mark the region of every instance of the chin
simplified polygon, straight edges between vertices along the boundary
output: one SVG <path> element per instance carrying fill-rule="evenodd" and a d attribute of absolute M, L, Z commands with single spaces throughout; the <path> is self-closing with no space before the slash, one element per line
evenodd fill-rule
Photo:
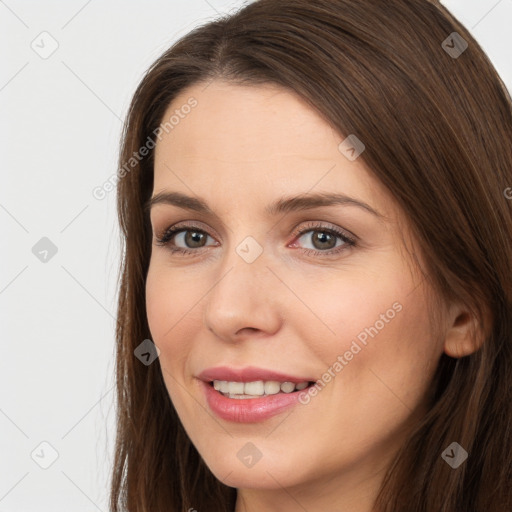
<path fill-rule="evenodd" d="M 291 487 L 301 483 L 304 474 L 297 474 L 298 461 L 286 461 L 275 456 L 275 452 L 269 450 L 269 454 L 274 454 L 268 457 L 262 455 L 260 459 L 251 466 L 248 466 L 237 457 L 238 449 L 228 453 L 227 455 L 225 450 L 220 454 L 213 453 L 203 458 L 209 469 L 217 479 L 226 485 L 238 488 L 265 489 L 280 489 L 283 487 Z"/>

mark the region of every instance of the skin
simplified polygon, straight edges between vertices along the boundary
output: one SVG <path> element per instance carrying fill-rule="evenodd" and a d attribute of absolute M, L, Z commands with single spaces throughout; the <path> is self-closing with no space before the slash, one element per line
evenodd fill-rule
<path fill-rule="evenodd" d="M 344 138 L 295 94 L 273 85 L 239 86 L 216 80 L 208 86 L 199 83 L 181 92 L 167 109 L 165 120 L 193 96 L 199 104 L 156 144 L 153 194 L 170 190 L 202 198 L 219 218 L 164 204 L 153 205 L 150 218 L 154 236 L 146 290 L 148 320 L 153 340 L 161 351 L 159 358 L 166 386 L 188 435 L 215 476 L 228 485 L 238 489 L 236 512 L 308 510 L 370 512 L 385 470 L 403 440 L 405 431 L 424 413 L 434 371 L 442 351 L 460 356 L 475 350 L 468 341 L 469 315 L 455 304 L 445 310 L 437 333 L 432 332 L 427 311 L 427 291 L 424 279 L 412 264 L 403 242 L 415 246 L 404 228 L 408 223 L 389 194 L 367 169 L 361 157 L 351 162 L 337 148 Z M 238 367 L 250 365 L 319 379 L 365 328 L 373 326 L 396 302 L 402 307 L 308 404 L 296 406 L 260 423 L 240 424 L 219 419 L 208 407 L 196 375 L 209 366 L 227 365 Z M 334 191 L 365 202 L 383 216 L 378 217 L 357 206 L 338 205 L 269 216 L 263 208 L 280 197 Z M 192 255 L 172 254 L 169 247 L 156 245 L 156 238 L 170 226 L 183 221 L 193 221 L 209 235 L 199 242 L 186 244 L 183 232 L 168 243 L 197 252 Z M 323 255 L 345 244 L 337 235 L 331 245 L 314 240 L 323 228 L 308 228 L 311 221 L 325 228 L 338 227 L 356 236 L 356 245 L 330 256 Z M 240 257 L 235 248 L 249 235 L 261 245 L 263 253 L 250 265 Z M 262 458 L 250 469 L 240 462 L 236 453 L 249 441 L 262 453 Z M 306 248 L 324 252 L 318 255 L 305 253 Z M 311 230 L 295 237 L 296 228 Z"/>

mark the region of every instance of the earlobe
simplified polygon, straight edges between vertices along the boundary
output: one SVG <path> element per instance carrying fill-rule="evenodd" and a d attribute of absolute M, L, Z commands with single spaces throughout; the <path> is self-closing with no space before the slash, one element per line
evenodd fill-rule
<path fill-rule="evenodd" d="M 444 352 L 449 356 L 455 358 L 459 358 L 470 355 L 478 351 L 485 341 L 485 336 L 479 321 L 473 314 L 466 310 L 458 310 L 454 316 L 455 317 L 451 325 L 446 332 L 444 344 Z"/>

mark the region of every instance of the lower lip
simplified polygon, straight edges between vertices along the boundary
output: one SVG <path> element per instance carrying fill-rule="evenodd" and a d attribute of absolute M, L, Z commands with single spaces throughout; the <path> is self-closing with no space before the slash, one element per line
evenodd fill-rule
<path fill-rule="evenodd" d="M 229 398 L 216 391 L 210 383 L 201 381 L 203 386 L 209 408 L 219 417 L 225 420 L 240 423 L 254 423 L 262 421 L 276 415 L 289 408 L 299 403 L 299 394 L 305 390 L 299 390 L 289 393 L 280 393 L 259 398 L 243 399 L 239 399 Z"/>

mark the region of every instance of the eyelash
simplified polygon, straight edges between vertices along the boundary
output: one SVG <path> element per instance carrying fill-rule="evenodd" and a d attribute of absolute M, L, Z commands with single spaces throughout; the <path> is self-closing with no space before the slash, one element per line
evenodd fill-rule
<path fill-rule="evenodd" d="M 327 257 L 336 255 L 342 251 L 356 246 L 356 240 L 339 229 L 333 226 L 328 227 L 314 222 L 310 222 L 303 228 L 294 232 L 293 235 L 295 238 L 299 238 L 306 233 L 313 231 L 325 232 L 338 237 L 345 243 L 337 248 L 321 251 L 313 249 L 302 249 L 302 251 L 309 255 L 316 256 Z M 166 229 L 161 237 L 156 237 L 156 245 L 161 246 L 167 246 L 170 251 L 174 254 L 179 254 L 185 256 L 191 256 L 200 252 L 207 247 L 195 249 L 187 249 L 174 247 L 168 244 L 174 236 L 182 232 L 193 231 L 201 233 L 210 236 L 207 232 L 196 225 L 192 224 L 177 224 Z"/>

